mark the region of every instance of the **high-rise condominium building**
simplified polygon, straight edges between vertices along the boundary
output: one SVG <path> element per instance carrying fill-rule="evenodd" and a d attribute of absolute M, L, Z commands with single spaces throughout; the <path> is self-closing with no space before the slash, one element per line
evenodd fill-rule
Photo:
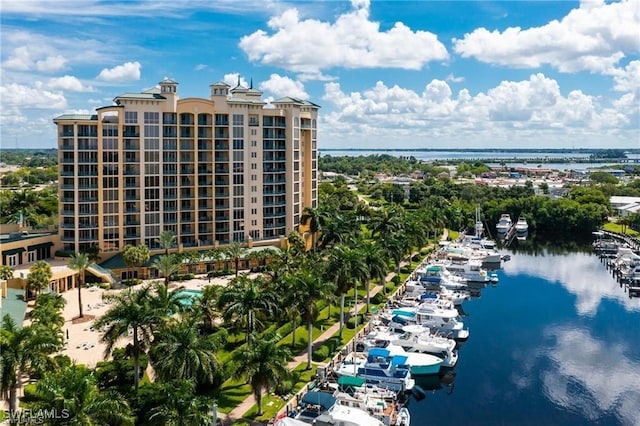
<path fill-rule="evenodd" d="M 317 206 L 317 118 L 319 106 L 307 101 L 286 97 L 267 104 L 261 97 L 263 92 L 239 85 L 234 88 L 223 82 L 210 85 L 210 98 L 178 98 L 178 82 L 165 78 L 158 87 L 139 93 L 126 93 L 116 97 L 113 105 L 98 108 L 93 115 L 66 114 L 52 120 L 58 126 L 59 170 L 60 233 L 63 250 L 80 251 L 96 245 L 104 253 L 121 251 L 126 244 L 145 244 L 152 249 L 158 248 L 157 238 L 163 230 L 172 230 L 183 247 L 205 247 L 239 241 L 274 239 L 287 234 L 297 227 L 303 208 Z"/>

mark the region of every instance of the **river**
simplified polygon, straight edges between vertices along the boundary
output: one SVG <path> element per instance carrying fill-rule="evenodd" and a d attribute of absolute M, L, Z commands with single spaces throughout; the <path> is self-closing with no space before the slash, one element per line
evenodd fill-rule
<path fill-rule="evenodd" d="M 440 389 L 427 390 L 425 399 L 408 401 L 413 425 L 587 425 L 640 425 L 640 298 L 630 299 L 596 256 L 588 253 L 530 255 L 514 253 L 498 272 L 500 280 L 497 285 L 482 289 L 480 296 L 464 303 L 464 321 L 470 330 L 470 339 L 459 348 L 459 362 Z M 438 387 L 426 382 L 424 388 Z"/>

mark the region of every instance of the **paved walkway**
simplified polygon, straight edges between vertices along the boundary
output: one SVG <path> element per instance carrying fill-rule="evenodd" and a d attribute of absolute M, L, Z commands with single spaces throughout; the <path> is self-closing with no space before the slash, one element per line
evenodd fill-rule
<path fill-rule="evenodd" d="M 255 397 L 252 394 L 243 401 L 225 416 L 223 416 L 225 425 L 233 424 L 234 421 L 241 419 L 244 414 L 256 403 Z M 330 338 L 340 330 L 340 323 L 336 322 L 313 341 L 312 345 L 314 349 Z M 291 370 L 295 369 L 300 363 L 307 361 L 307 349 L 304 349 L 301 353 L 288 363 L 288 368 Z M 370 289 L 370 297 L 372 297 L 384 288 L 380 285 L 376 285 Z M 385 283 L 389 283 L 396 274 L 395 270 L 386 276 Z M 366 306 L 366 299 L 365 299 L 358 303 L 356 312 L 359 312 L 362 308 Z M 400 266 L 401 267 L 406 265 L 408 263 L 403 261 Z"/>

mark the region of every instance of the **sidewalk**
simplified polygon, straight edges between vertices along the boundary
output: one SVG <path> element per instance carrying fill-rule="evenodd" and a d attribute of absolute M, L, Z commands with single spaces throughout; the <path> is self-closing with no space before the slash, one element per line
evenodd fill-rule
<path fill-rule="evenodd" d="M 257 402 L 252 394 L 243 401 L 230 412 L 223 417 L 223 425 L 229 425 L 235 421 L 240 420 L 245 413 Z M 314 350 L 320 345 L 330 338 L 340 330 L 340 323 L 336 322 L 313 341 L 312 345 Z M 305 349 L 288 363 L 287 367 L 291 370 L 295 369 L 300 363 L 307 361 L 307 349 Z M 370 297 L 372 297 L 384 288 L 380 285 L 376 285 L 370 289 Z M 388 283 L 397 274 L 394 270 L 385 277 L 385 283 Z M 356 312 L 359 312 L 362 308 L 366 306 L 366 299 L 364 299 L 356 306 Z M 407 262 L 402 261 L 400 267 L 406 266 Z"/>

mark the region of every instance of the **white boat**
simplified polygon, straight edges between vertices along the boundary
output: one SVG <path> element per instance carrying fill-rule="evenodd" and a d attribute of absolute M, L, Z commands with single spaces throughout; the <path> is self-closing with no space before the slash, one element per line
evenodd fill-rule
<path fill-rule="evenodd" d="M 437 287 L 443 286 L 448 289 L 453 290 L 459 290 L 467 287 L 466 277 L 461 276 L 457 276 L 449 270 L 447 266 L 443 263 L 437 264 L 430 264 L 425 267 L 417 268 L 415 272 L 420 283 L 426 286 Z"/>
<path fill-rule="evenodd" d="M 402 328 L 406 332 L 398 338 L 392 341 L 392 345 L 398 345 L 409 354 L 415 352 L 435 355 L 443 360 L 442 367 L 454 368 L 458 360 L 458 354 L 455 349 L 456 345 L 456 340 L 434 334 L 427 328 L 417 325 L 409 325 Z"/>
<path fill-rule="evenodd" d="M 411 377 L 410 367 L 407 363 L 407 358 L 403 356 L 394 356 L 389 360 L 374 356 L 368 355 L 366 359 L 357 356 L 357 354 L 348 357 L 333 370 L 337 376 L 353 376 L 361 378 L 372 384 L 399 392 L 410 391 L 416 382 Z M 437 366 L 438 372 L 442 361 Z"/>
<path fill-rule="evenodd" d="M 449 300 L 455 305 L 461 305 L 466 300 L 470 299 L 469 293 L 464 291 L 449 289 L 441 285 L 438 287 L 434 286 L 430 286 L 430 288 L 425 287 L 421 282 L 415 281 L 407 281 L 405 284 L 405 291 L 403 294 L 403 298 L 415 301 L 417 303 L 406 303 L 407 305 L 416 304 L 423 298 L 428 297 L 437 297 L 438 299 Z"/>
<path fill-rule="evenodd" d="M 339 386 L 333 394 L 336 399 L 337 403 L 344 406 L 357 408 L 366 411 L 372 416 L 379 420 L 386 426 L 391 426 L 397 423 L 397 394 L 382 388 L 367 386 L 365 380 L 360 378 L 354 377 L 344 376 L 339 378 L 337 385 Z"/>
<path fill-rule="evenodd" d="M 495 284 L 498 283 L 499 279 L 497 273 L 491 273 L 490 275 L 490 279 L 491 283 Z"/>
<path fill-rule="evenodd" d="M 410 426 L 410 421 L 411 417 L 409 411 L 406 407 L 402 407 L 399 411 L 398 413 L 398 417 L 396 425 L 401 426 Z"/>
<path fill-rule="evenodd" d="M 502 214 L 497 224 L 496 225 L 496 229 L 497 233 L 501 234 L 505 234 L 509 231 L 513 224 L 509 214 Z"/>
<path fill-rule="evenodd" d="M 317 426 L 329 426 L 333 425 L 354 426 L 385 426 L 383 422 L 361 409 L 354 407 L 349 407 L 339 404 L 334 396 L 326 392 L 316 392 L 312 391 L 307 393 L 303 396 L 297 409 L 295 420 L 302 421 L 308 424 L 311 423 Z"/>
<path fill-rule="evenodd" d="M 464 328 L 464 323 L 459 318 L 457 310 L 447 310 L 433 311 L 429 313 L 424 310 L 419 311 L 415 308 L 400 308 L 384 313 L 387 317 L 387 326 L 393 330 L 402 331 L 403 326 L 415 324 L 431 329 L 433 331 L 437 331 L 440 335 L 460 341 L 466 340 L 469 336 L 469 331 Z"/>
<path fill-rule="evenodd" d="M 481 283 L 485 283 L 489 281 L 489 278 L 486 270 L 482 266 L 482 262 L 475 260 L 469 260 L 467 261 L 452 261 L 446 264 L 446 269 L 452 273 L 459 276 L 468 282 Z"/>
<path fill-rule="evenodd" d="M 524 216 L 520 216 L 517 221 L 515 225 L 516 232 L 522 234 L 527 232 L 528 230 L 528 224 L 525 217 Z"/>

